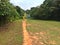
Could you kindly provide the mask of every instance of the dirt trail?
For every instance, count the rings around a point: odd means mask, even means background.
[[[24,20],[22,21],[23,31],[23,37],[24,35],[23,39],[24,37],[23,41],[23,45],[32,45],[32,41],[28,32],[27,33],[26,24],[26,20]]]

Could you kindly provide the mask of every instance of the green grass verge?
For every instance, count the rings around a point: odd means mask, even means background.
[[[28,31],[33,33],[34,34],[38,32],[38,33],[42,32],[46,32],[46,36],[44,36],[49,38],[47,39],[42,38],[47,41],[53,40],[51,41],[55,40],[56,42],[56,44],[55,45],[60,45],[60,22],[56,21],[49,21],[37,20],[27,20],[27,29]],[[52,45],[54,44],[45,44],[48,45]],[[40,36],[40,35],[39,34],[39,36]]]

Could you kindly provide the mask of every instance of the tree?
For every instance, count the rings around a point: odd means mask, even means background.
[[[46,0],[42,3],[44,4],[42,4],[37,8],[35,7],[30,10],[31,17],[36,18],[34,19],[38,19],[51,20],[60,20],[60,0]]]
[[[9,0],[0,0],[0,25],[2,23],[9,22],[10,20],[10,22],[14,20],[19,18],[19,15],[16,10],[12,4],[10,4]]]
[[[19,17],[22,18],[25,12],[23,9],[18,6],[16,6],[16,9],[19,14]]]

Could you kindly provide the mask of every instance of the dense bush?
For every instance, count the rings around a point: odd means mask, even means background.
[[[10,22],[14,20],[19,19],[19,15],[16,10],[14,6],[11,4],[10,4],[9,0],[0,0],[0,26],[2,23],[9,22]]]
[[[19,18],[23,18],[25,11],[21,8],[18,6],[15,7],[17,11],[19,14]]]

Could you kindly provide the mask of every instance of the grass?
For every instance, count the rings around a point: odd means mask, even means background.
[[[35,39],[32,40],[34,40],[32,45],[56,45],[60,45],[60,22],[56,21],[51,21],[37,20],[29,20],[28,18],[27,23],[27,30],[31,35],[31,36],[35,38]],[[19,21],[15,21],[11,23],[5,25],[1,27],[0,28],[0,45],[22,45],[23,44],[23,40],[22,29],[22,20],[17,20]],[[36,38],[36,37],[37,37],[38,38]],[[36,40],[37,39],[39,40]],[[36,43],[37,41],[37,44]]]
[[[22,20],[17,20],[19,21],[15,21],[11,23],[5,25],[1,27],[0,28],[0,45],[22,45],[23,41],[22,37],[23,39],[22,32]]]
[[[38,40],[41,40],[39,41],[46,43],[43,45],[60,45],[60,22],[56,21],[50,21],[38,20],[28,20],[27,23],[27,28],[28,32],[31,32],[33,34],[31,35],[36,35],[36,33],[39,33],[38,36],[43,38]]]

